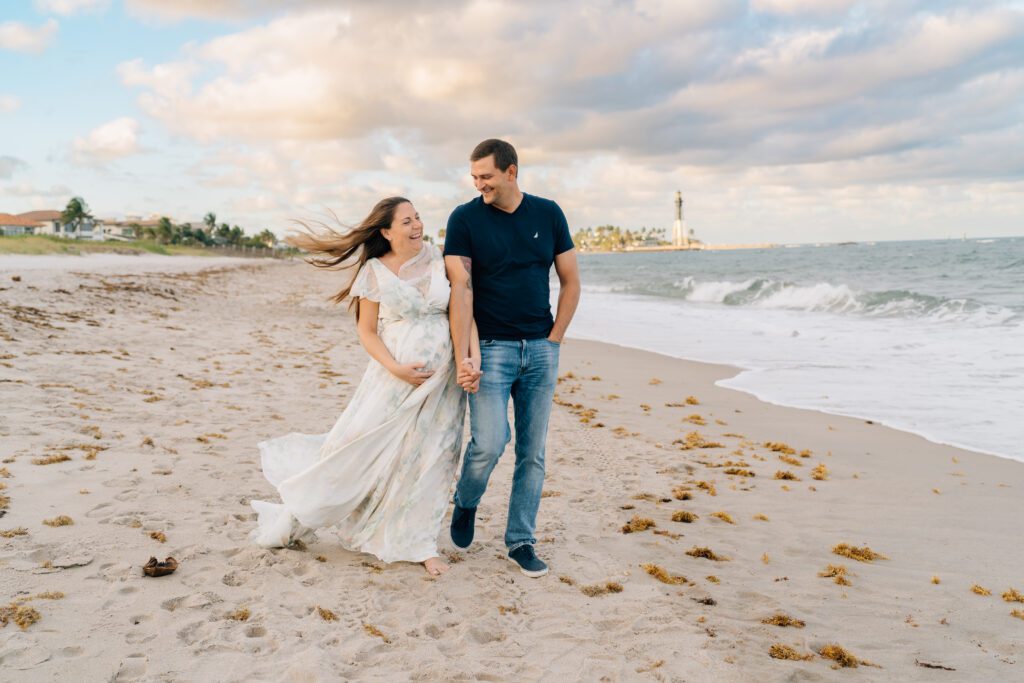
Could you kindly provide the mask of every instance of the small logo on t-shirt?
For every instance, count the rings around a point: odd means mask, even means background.
[[[535,239],[537,239],[539,235],[539,232],[535,232],[534,236],[532,237]]]

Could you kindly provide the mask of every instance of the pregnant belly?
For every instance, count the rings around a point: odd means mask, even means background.
[[[399,363],[420,362],[428,370],[435,370],[444,366],[452,359],[452,347],[447,317],[442,315],[433,315],[411,321],[403,320],[391,321],[384,324],[380,332],[381,339],[392,355]]]

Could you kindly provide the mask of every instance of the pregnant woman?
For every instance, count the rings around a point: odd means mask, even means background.
[[[449,568],[438,556],[437,539],[454,479],[461,444],[466,398],[457,381],[447,312],[450,290],[441,253],[422,239],[423,225],[410,200],[393,196],[380,201],[362,223],[349,232],[306,232],[291,236],[288,242],[309,252],[312,265],[330,268],[354,261],[359,265],[353,280],[332,299],[338,304],[351,296],[360,340],[371,360],[352,399],[329,433],[322,435],[291,434],[259,444],[264,475],[280,494],[281,504],[252,500],[259,521],[252,540],[264,547],[285,547],[315,530],[334,526],[344,547],[373,554],[384,562],[406,561],[422,563],[430,574],[439,575]],[[479,358],[479,341],[474,333],[471,353]]]

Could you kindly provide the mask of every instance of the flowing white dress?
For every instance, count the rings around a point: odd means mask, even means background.
[[[335,526],[344,547],[372,554],[386,562],[403,561],[420,562],[437,555],[437,539],[454,480],[461,444],[466,401],[464,391],[458,387],[447,314],[449,287],[440,251],[426,243],[418,254],[401,266],[398,276],[376,259],[369,259],[356,276],[351,295],[379,302],[379,336],[398,363],[420,361],[435,373],[418,388],[395,377],[372,358],[354,395],[330,432],[324,435],[291,434],[259,443],[263,473],[279,493],[282,504],[254,500],[250,503],[258,515],[258,527],[252,532],[253,541],[264,547],[284,547],[317,529]]]

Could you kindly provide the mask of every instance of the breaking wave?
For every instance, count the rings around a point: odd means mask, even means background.
[[[698,281],[690,276],[682,280],[660,286],[636,285],[614,289],[619,292],[667,297],[698,303],[754,308],[795,310],[860,315],[883,318],[888,317],[927,319],[946,322],[969,322],[973,324],[1000,325],[1021,323],[1022,316],[1011,309],[966,299],[950,299],[904,290],[867,291],[828,283],[800,284],[766,278],[758,278],[741,281]]]

